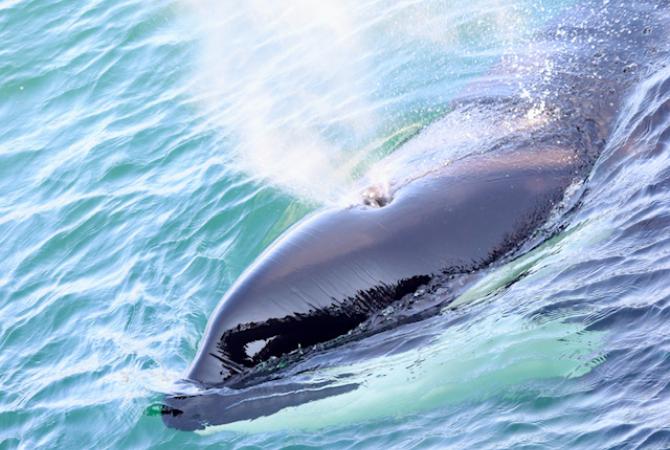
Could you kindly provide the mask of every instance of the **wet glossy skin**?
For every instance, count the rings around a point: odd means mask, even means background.
[[[524,241],[547,217],[565,189],[578,176],[581,163],[572,150],[552,147],[501,155],[473,157],[451,164],[439,172],[413,182],[397,191],[386,206],[379,208],[360,206],[319,212],[294,226],[270,248],[246,271],[229,291],[210,321],[198,354],[187,377],[206,385],[218,385],[233,375],[264,360],[347,333],[374,313],[443,272],[460,273],[481,268]]]

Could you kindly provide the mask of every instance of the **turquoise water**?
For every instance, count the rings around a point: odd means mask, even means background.
[[[670,207],[665,191],[667,96],[661,86],[670,75],[663,70],[639,86],[618,126],[616,136],[594,170],[583,205],[566,230],[535,251],[488,274],[460,298],[458,308],[420,323],[351,344],[360,348],[387,339],[394,348],[381,357],[338,368],[336,351],[316,378],[354,373],[363,389],[201,435],[167,430],[154,408],[190,365],[209,315],[232,282],[281,232],[311,211],[346,199],[371,166],[447,111],[449,100],[568,6],[568,2],[546,1],[339,2],[201,1],[70,1],[0,0],[0,448],[182,448],[188,446],[235,448],[306,446],[312,448],[448,447],[494,448],[528,446],[588,448],[624,445],[668,447],[669,341],[667,332],[669,244],[665,239]],[[403,352],[403,340],[425,338],[426,344]],[[619,151],[627,137],[636,144]],[[646,119],[655,126],[638,127]]]

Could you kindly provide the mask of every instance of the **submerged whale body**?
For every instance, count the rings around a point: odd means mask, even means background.
[[[187,379],[206,388],[246,386],[247,391],[222,397],[207,395],[167,397],[163,410],[165,422],[172,427],[188,429],[252,418],[355,387],[319,387],[301,395],[281,395],[281,387],[250,386],[243,376],[261,363],[343,336],[400,299],[440,276],[471,273],[487,267],[518,249],[542,227],[561,202],[568,187],[585,179],[604,144],[624,94],[652,57],[653,44],[663,33],[657,23],[654,6],[644,2],[634,7],[620,6],[604,12],[578,7],[573,14],[584,22],[564,20],[541,35],[539,42],[552,45],[570,43],[543,56],[559,69],[549,80],[534,73],[534,67],[547,63],[530,54],[505,63],[454,99],[452,113],[466,109],[490,111],[482,126],[492,126],[505,115],[515,123],[531,120],[532,104],[525,103],[514,80],[521,76],[540,91],[551,92],[542,101],[552,120],[513,129],[512,134],[481,143],[483,148],[393,188],[391,193],[369,190],[358,205],[319,211],[293,226],[257,259],[230,288],[210,319]],[[428,133],[449,132],[442,120],[413,139],[419,141]]]

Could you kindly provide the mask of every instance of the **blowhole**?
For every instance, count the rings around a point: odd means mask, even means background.
[[[392,198],[389,192],[381,186],[373,186],[366,189],[361,192],[362,199],[364,204],[371,207],[377,208],[381,208],[387,205],[391,202]]]

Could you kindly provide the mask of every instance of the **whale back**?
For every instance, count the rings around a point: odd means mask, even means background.
[[[573,150],[556,147],[545,147],[530,151],[520,151],[503,155],[483,155],[459,161],[398,190],[391,201],[383,207],[357,206],[320,212],[291,229],[262,255],[240,278],[228,292],[209,324],[205,339],[188,378],[207,384],[216,384],[262,361],[345,334],[378,311],[442,273],[466,273],[482,268],[514,248],[542,224],[562,197],[565,189],[581,175],[581,162]]]

